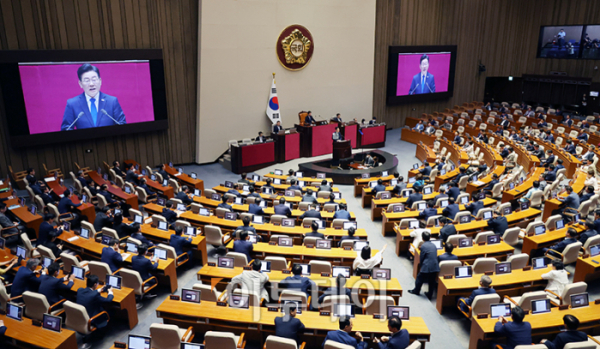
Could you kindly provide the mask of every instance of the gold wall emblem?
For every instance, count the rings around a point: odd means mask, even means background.
[[[275,48],[279,63],[286,69],[294,71],[300,70],[307,66],[311,59],[315,48],[315,44],[312,35],[308,29],[300,25],[294,24],[296,25],[291,25],[282,30],[277,40]]]
[[[295,29],[291,34],[281,41],[282,48],[285,54],[286,63],[291,64],[297,63],[301,64],[305,64],[307,61],[307,55],[312,43],[299,29]]]

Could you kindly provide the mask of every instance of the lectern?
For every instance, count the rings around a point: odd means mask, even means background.
[[[351,141],[349,140],[344,140],[342,141],[333,141],[333,159],[334,161],[338,161],[340,159],[348,158],[352,156],[351,147]]]

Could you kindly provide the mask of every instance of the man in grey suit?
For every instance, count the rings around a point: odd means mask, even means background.
[[[558,200],[564,204],[563,207],[552,213],[555,214],[561,214],[566,221],[568,221],[572,218],[569,216],[564,214],[565,212],[570,213],[576,213],[579,208],[580,204],[580,200],[578,194],[574,192],[572,187],[567,185],[565,189],[568,194],[567,198],[563,197],[559,197]]]
[[[344,139],[343,135],[341,135],[339,126],[338,128],[337,126],[335,131],[332,135],[332,140],[335,141],[343,141]]]
[[[18,233],[18,228],[17,230],[18,223],[14,222],[13,222],[6,216],[7,206],[5,203],[0,203],[0,224],[2,228],[6,228],[13,227],[3,232],[5,234],[14,234]]]
[[[438,272],[440,271],[437,256],[437,249],[435,245],[430,242],[430,233],[426,231],[422,233],[423,243],[420,248],[420,270],[417,276],[414,289],[407,291],[412,294],[419,295],[423,283],[428,283],[428,291],[426,295],[428,299],[432,298],[436,283],[436,277]]]

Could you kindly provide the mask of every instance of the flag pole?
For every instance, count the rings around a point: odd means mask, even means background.
[[[275,74],[277,73],[274,72],[272,73],[273,77],[274,82],[275,80]]]

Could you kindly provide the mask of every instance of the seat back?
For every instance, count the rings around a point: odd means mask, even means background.
[[[331,275],[332,270],[332,266],[330,261],[324,261],[312,260],[309,262],[309,266],[311,266],[311,273],[317,274],[326,273],[330,273]]]
[[[89,316],[84,306],[78,304],[70,301],[66,301],[63,305],[66,314],[66,318],[64,323],[66,327],[74,330],[84,335],[91,333],[88,327]]]
[[[109,236],[112,238],[119,240],[120,238],[117,233],[116,230],[110,228],[104,227],[102,229],[102,235]]]
[[[192,226],[190,222],[183,220],[176,220],[175,225],[176,229],[178,227],[182,227],[184,229]]]
[[[451,260],[449,261],[441,261],[439,265],[440,269],[439,274],[440,276],[447,275],[454,275],[455,267],[459,267],[462,266],[462,262],[457,260]]]
[[[49,212],[50,213],[54,214],[57,218],[58,216],[59,218],[60,214],[57,207],[53,204],[48,203],[46,206]]]
[[[576,262],[579,255],[579,250],[580,250],[582,246],[581,242],[574,242],[576,243],[569,244],[564,250],[562,254],[563,254],[563,261],[564,265],[574,263]]]
[[[574,342],[568,343],[562,348],[565,349],[597,349],[598,347],[596,343],[589,340],[585,342]]]
[[[320,219],[311,217],[307,217],[302,220],[302,226],[305,227],[310,227],[313,221],[317,221]]]
[[[130,208],[129,211],[129,219],[133,221],[136,215],[139,215],[143,217],[143,214],[138,210]]]
[[[296,340],[276,336],[274,335],[269,335],[266,339],[264,349],[296,349],[298,348]]]
[[[126,268],[121,268],[119,272],[122,279],[122,286],[133,289],[136,295],[141,296],[145,293],[143,293],[142,285],[143,281],[138,271]]]
[[[494,233],[493,231],[483,231],[485,232],[481,232],[476,235],[474,240],[473,243],[476,244],[477,244],[481,242],[487,242],[487,237],[495,234]]]
[[[217,226],[207,225],[204,227],[204,231],[206,238],[207,243],[212,245],[216,247],[219,247],[223,245],[222,240],[223,235],[221,229]]]
[[[27,258],[32,258],[33,254],[34,248],[27,234],[25,233],[23,233],[19,236],[21,236],[21,239],[23,246],[27,250],[26,253]]]
[[[589,247],[592,246],[599,244],[600,244],[600,234],[589,238],[588,238],[583,246],[583,249],[587,252],[585,253],[589,253]]]
[[[274,214],[276,215],[272,215],[270,219],[270,223],[274,224],[278,224],[281,225],[281,221],[287,217],[283,215],[278,215]]]
[[[303,243],[305,246],[310,245],[314,246],[316,245],[316,241],[321,238],[315,237],[305,237],[303,241]]]
[[[527,266],[529,259],[529,255],[525,253],[522,253],[518,254],[514,254],[510,256],[506,261],[511,263],[511,269],[513,270],[518,269],[522,269],[526,266]]]
[[[324,344],[324,345],[323,349],[354,349],[355,347],[337,342],[336,342],[332,340],[327,340]]]
[[[45,296],[45,295],[29,291],[26,291],[22,294],[25,305],[25,316],[29,318],[34,319],[41,321],[43,320],[43,315],[50,312],[49,311],[50,306]]]
[[[468,176],[462,176],[464,177],[460,178],[458,185],[460,190],[465,190],[468,183]],[[486,124],[481,124],[484,125]]]
[[[471,216],[471,213],[468,211],[461,211],[457,213],[456,214],[454,220],[455,223],[459,223],[460,222],[460,218],[464,216]]]
[[[427,202],[423,200],[418,200],[420,201],[416,201],[412,203],[411,209],[413,210],[417,209],[419,204],[423,204]]]
[[[190,211],[195,214],[198,214],[200,210],[200,208],[202,208],[204,207],[200,204],[196,203],[192,203],[190,207]]]
[[[477,314],[484,313],[489,313],[491,304],[500,303],[500,295],[493,293],[495,294],[489,294],[479,295],[474,298],[472,305],[472,318],[476,318]]]
[[[523,293],[519,301],[519,305],[523,310],[527,312],[527,311],[531,310],[531,305],[532,301],[544,299],[548,298],[547,297],[547,293],[543,290],[539,290],[541,291],[535,291]]]
[[[44,210],[46,206],[43,200],[40,196],[36,195],[34,198],[35,203],[37,207],[38,212],[44,212]]]
[[[179,349],[180,347],[181,339],[179,331],[179,327],[176,325],[154,323],[150,325],[150,333],[152,340],[152,347],[155,349]]]
[[[400,229],[405,229],[409,228],[411,220],[412,221],[417,221],[418,223],[418,220],[413,218],[405,218],[400,221]]]
[[[214,302],[218,301],[218,295],[219,297],[217,290],[209,285],[205,285],[200,283],[197,283],[192,286],[192,289],[201,291],[201,301],[205,301]]]
[[[483,208],[479,210],[476,216],[476,218],[483,218],[486,211],[487,212],[491,212],[494,210],[491,208]]]
[[[234,349],[238,348],[237,347],[235,336],[233,333],[227,332],[207,331],[205,334],[205,341],[204,343],[206,348]]]
[[[317,198],[325,198],[325,199],[329,198],[330,194],[332,193],[328,191],[319,191],[317,194]]]
[[[279,299],[279,303],[284,305],[285,301],[296,301],[300,302],[301,309],[302,311],[306,311],[308,307],[308,300],[305,292],[300,291],[283,289],[281,293]]]
[[[268,262],[271,262],[271,270],[279,270],[277,271],[284,270],[288,270],[287,261],[284,257],[276,256],[266,256],[264,260]]]
[[[89,222],[85,221],[81,221],[82,228],[83,228],[87,229],[90,233],[90,239],[95,239],[97,233],[95,229],[93,224]],[[130,210],[131,212],[131,209]]]
[[[56,258],[51,250],[45,246],[41,245],[40,244],[37,248],[38,251],[42,257],[47,257],[53,260],[57,259]]]
[[[371,315],[375,313],[384,314],[387,310],[387,306],[392,306],[396,305],[394,299],[389,296],[368,296],[363,307],[364,314]]]
[[[350,220],[344,219],[334,219],[332,222],[331,227],[335,229],[342,229],[343,227],[344,222],[348,222]]]
[[[73,255],[70,254],[66,252],[62,252],[60,256],[63,263],[63,269],[67,272],[71,271],[72,270],[72,266],[80,266],[79,260]]]
[[[104,283],[106,279],[106,275],[110,273],[112,276],[112,272],[108,264],[103,262],[94,261],[90,261],[88,264],[90,274],[98,276],[99,280],[99,282]]]
[[[544,201],[544,194],[542,190],[537,190],[531,195],[530,200],[531,206],[536,207],[540,207]]]
[[[234,252],[227,252],[226,257],[234,258],[234,267],[242,267],[247,266],[249,262],[246,255],[242,253]]]
[[[459,242],[459,238],[460,239],[468,237],[464,234],[455,234],[450,236],[449,236],[446,242],[447,244],[451,244],[457,246]]]
[[[482,274],[488,271],[494,271],[495,269],[495,264],[499,262],[494,258],[488,257],[479,257],[481,258],[477,258],[473,264],[473,273],[476,274]],[[489,307],[488,310],[489,312]]]

